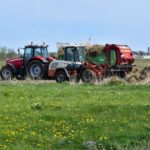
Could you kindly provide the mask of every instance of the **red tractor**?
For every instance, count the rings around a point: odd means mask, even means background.
[[[1,77],[3,80],[7,80],[11,79],[15,77],[19,79],[23,79],[27,77],[29,77],[32,79],[38,79],[43,78],[47,76],[48,68],[49,63],[53,60],[55,60],[51,57],[49,57],[48,52],[48,46],[44,44],[42,45],[34,45],[31,43],[30,45],[26,45],[24,48],[18,49],[18,53],[20,54],[20,51],[23,50],[23,55],[19,55],[21,56],[17,58],[7,59],[6,61],[6,65],[2,67],[1,71],[0,72]]]

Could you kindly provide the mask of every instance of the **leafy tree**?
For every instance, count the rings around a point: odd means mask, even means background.
[[[0,60],[5,60],[7,58],[12,58],[17,56],[17,54],[13,49],[9,49],[6,47],[1,47],[0,50]]]

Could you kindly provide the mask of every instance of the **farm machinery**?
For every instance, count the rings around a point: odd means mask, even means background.
[[[103,78],[111,76],[116,75],[122,78],[126,76],[126,74],[132,71],[134,65],[133,64],[134,60],[131,49],[128,46],[124,45],[116,45],[114,44],[110,45],[108,44],[104,46],[99,45],[87,46],[66,46],[61,48],[58,52],[58,60],[55,60],[50,63],[48,71],[48,76],[54,79],[55,78],[57,82],[62,82],[66,80],[71,80],[73,76],[77,80],[75,81],[79,81],[81,78],[83,82],[95,82],[98,78],[98,80],[102,80]]]
[[[53,61],[52,61],[49,67],[48,72],[48,76],[54,79],[58,82],[62,82],[68,80],[78,82],[80,81],[80,79],[84,82],[90,82],[90,83],[102,80],[104,76],[104,69],[100,66],[94,63],[89,60],[85,60],[82,62],[72,62],[57,60]]]
[[[20,56],[21,57],[9,59],[6,60],[6,63],[2,68],[0,72],[1,77],[3,80],[7,80],[11,79],[15,77],[19,79],[23,79],[27,77],[29,77],[32,79],[37,79],[46,77],[47,75],[48,66],[51,61],[54,60],[53,58],[48,56],[48,46],[43,43],[43,45],[35,45],[32,43],[29,45],[27,45],[23,48],[18,49],[18,52]],[[23,54],[20,55],[20,54],[22,50]]]
[[[116,75],[122,78],[126,76],[126,74],[132,71],[134,65],[133,64],[134,60],[131,49],[127,45],[123,45],[107,44],[103,46],[101,45],[84,46],[78,45],[74,45],[62,46],[58,51],[57,56],[57,60],[53,58],[48,56],[48,52],[47,48],[48,46],[44,44],[39,46],[40,45],[35,45],[31,44],[24,47],[23,49],[24,53],[21,57],[7,60],[6,65],[2,67],[1,72],[1,78],[5,80],[11,79],[14,77],[20,78],[22,79],[26,77],[30,77],[32,79],[40,79],[44,78],[49,79],[54,79],[58,82],[62,82],[66,80],[70,80],[74,79],[77,82],[81,80],[84,82],[94,82],[97,80],[101,80],[107,77]],[[20,48],[19,51],[20,53]]]
[[[132,51],[127,45],[121,45],[111,44],[107,44],[105,45],[95,45],[91,47],[88,48],[87,57],[87,58],[103,67],[104,66],[109,65],[109,67],[106,71],[106,72],[105,76],[107,77],[116,75],[122,78],[124,78],[126,75],[127,74],[133,70],[133,67],[136,65],[133,65],[134,61],[134,59]]]

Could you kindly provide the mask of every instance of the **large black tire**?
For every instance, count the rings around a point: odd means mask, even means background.
[[[44,65],[41,61],[35,60],[34,60],[30,62],[27,67],[27,77],[29,77],[31,79],[39,79],[43,78],[44,72],[45,74],[45,69]]]
[[[67,76],[65,72],[66,71],[60,70],[56,73],[55,78],[56,82],[63,82],[67,80]]]
[[[87,70],[84,70],[81,76],[82,80],[82,82],[87,83],[95,83],[97,79],[95,72],[91,71],[93,70],[85,69]]]
[[[14,75],[12,68],[8,66],[6,66],[2,68],[0,74],[2,80],[9,80],[13,79]]]

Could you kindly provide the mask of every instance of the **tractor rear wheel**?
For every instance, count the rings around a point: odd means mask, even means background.
[[[60,70],[56,73],[56,77],[55,75],[56,82],[63,82],[67,80],[67,78],[66,73],[62,70]]]
[[[82,78],[82,82],[87,83],[95,83],[97,79],[95,72],[94,72],[91,70],[87,69],[83,71],[81,78]]]
[[[4,67],[3,67],[0,73],[0,75],[3,81],[4,80],[10,80],[14,77],[13,70],[10,68],[12,67],[6,66]]]
[[[32,79],[41,79],[43,77],[44,71],[44,65],[41,61],[35,60],[34,60],[30,62],[27,68],[27,76]]]

